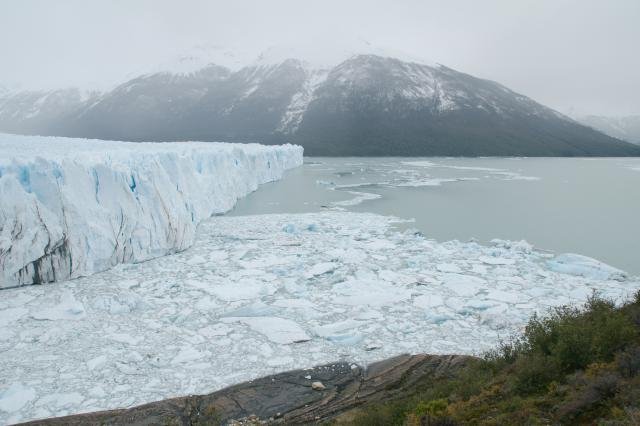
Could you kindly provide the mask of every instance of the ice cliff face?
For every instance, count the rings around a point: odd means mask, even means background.
[[[237,199],[256,189],[259,184],[279,179],[285,170],[301,165],[303,150],[300,146],[185,142],[181,143],[136,143],[59,138],[19,136],[0,134],[0,288],[57,281],[86,275],[107,269],[119,263],[135,263],[185,249],[193,243],[197,225],[201,220],[232,208]]]

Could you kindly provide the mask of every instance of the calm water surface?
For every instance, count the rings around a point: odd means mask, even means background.
[[[416,220],[406,226],[420,229],[427,237],[442,241],[456,239],[464,241],[473,238],[483,242],[496,238],[515,240],[525,239],[537,247],[558,252],[573,252],[593,257],[636,275],[640,275],[640,159],[496,158],[461,159],[443,158],[306,158],[303,166],[289,172],[283,180],[267,185],[239,202],[230,215],[313,212],[328,209],[343,209],[360,212],[369,212]]]

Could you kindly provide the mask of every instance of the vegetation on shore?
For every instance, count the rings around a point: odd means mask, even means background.
[[[402,398],[378,404],[367,405],[336,420],[336,424],[369,425],[454,425],[461,424],[506,425],[571,424],[640,425],[640,290],[631,301],[619,306],[594,294],[582,308],[564,306],[552,310],[544,317],[532,316],[522,335],[500,345],[497,349],[486,354],[452,376],[429,379]]]

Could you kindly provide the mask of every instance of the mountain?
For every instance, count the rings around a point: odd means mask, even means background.
[[[591,127],[608,135],[629,142],[640,145],[640,115],[636,115],[619,117],[589,115],[576,118],[576,120],[587,126]]]
[[[615,156],[640,155],[640,148],[600,133],[499,84],[462,73],[442,65],[421,63],[411,58],[363,54],[347,56],[329,63],[315,63],[289,56],[289,52],[277,51],[262,55],[252,63],[231,67],[211,63],[204,65],[187,57],[189,66],[176,70],[151,72],[136,77],[105,93],[83,94],[74,89],[45,92],[21,92],[0,98],[0,131],[138,141],[149,140],[258,141],[271,144],[291,142],[304,146],[306,155],[400,155],[487,156],[491,155],[554,156]]]
[[[0,131],[21,134],[31,134],[36,133],[50,135],[64,134],[68,128],[67,124],[71,122],[99,97],[97,92],[84,92],[73,88],[47,91],[24,91],[13,93],[8,90],[4,92],[0,91]]]

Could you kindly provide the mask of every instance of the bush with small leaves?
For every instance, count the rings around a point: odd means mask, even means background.
[[[616,357],[616,362],[618,370],[624,377],[634,377],[640,373],[640,345],[635,345],[618,354]]]

